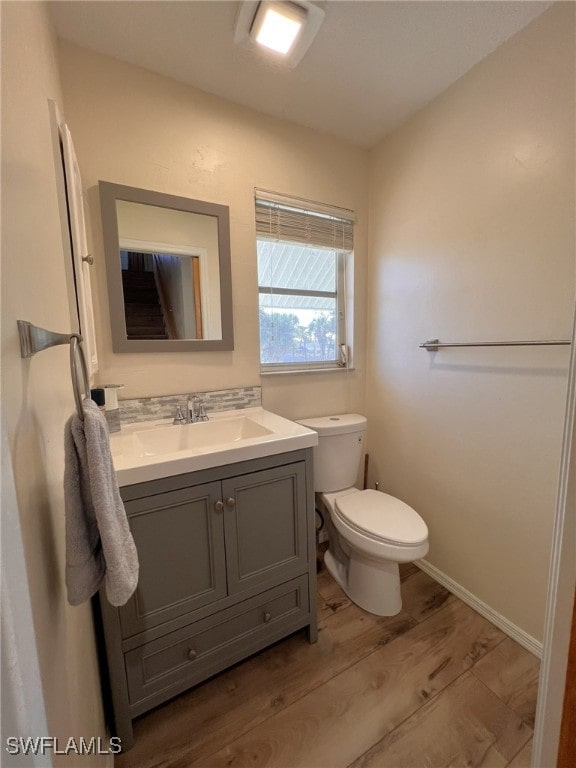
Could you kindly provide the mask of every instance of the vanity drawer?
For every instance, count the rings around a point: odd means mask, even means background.
[[[288,633],[309,623],[308,576],[302,576],[240,603],[231,608],[125,653],[125,661],[131,712],[133,717],[226,667],[250,653],[256,651]]]

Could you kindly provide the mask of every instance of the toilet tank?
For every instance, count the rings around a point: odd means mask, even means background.
[[[367,421],[364,416],[357,414],[343,414],[332,416],[316,417],[298,421],[304,426],[318,432],[318,446],[313,448],[314,464],[314,491],[319,492],[332,492],[351,487],[355,484],[363,451]]]

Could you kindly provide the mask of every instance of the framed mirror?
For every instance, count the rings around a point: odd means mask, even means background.
[[[233,350],[233,334],[229,218],[229,208],[225,206],[107,182],[100,181],[99,186],[113,347],[114,352],[161,352]]]

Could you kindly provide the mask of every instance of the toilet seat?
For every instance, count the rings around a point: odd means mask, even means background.
[[[368,489],[354,493],[338,494],[334,500],[334,511],[341,521],[358,533],[375,541],[397,547],[414,547],[424,544],[428,538],[428,529],[424,521],[413,508],[391,495]]]
[[[366,558],[379,562],[386,560],[398,563],[414,561],[424,557],[429,549],[427,525],[415,511],[396,498],[373,490],[362,490],[352,487],[341,491],[321,494],[321,498],[329,511],[331,522],[345,544]],[[412,534],[408,532],[401,533],[401,523],[385,528],[386,522],[399,517],[398,512],[400,508],[413,523]],[[365,530],[369,525],[362,515],[361,509],[367,500],[371,512],[382,519],[382,523],[373,525],[374,530]],[[396,511],[396,515],[386,514],[386,509]],[[391,537],[399,534],[399,541]]]

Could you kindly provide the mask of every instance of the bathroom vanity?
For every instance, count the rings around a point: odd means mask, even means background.
[[[252,429],[244,439],[236,436],[236,460],[254,452],[262,454],[246,460],[220,462],[222,453],[235,449],[221,443],[210,453],[212,466],[139,482],[125,481],[141,472],[134,458],[136,472],[117,470],[122,495],[141,564],[137,591],[121,609],[111,606],[101,590],[100,603],[116,735],[120,736],[124,750],[133,745],[132,719],[255,652],[305,626],[311,643],[317,639],[314,504],[312,469],[312,435],[301,433],[298,438],[274,440],[271,434],[255,436]],[[111,445],[116,467],[130,462],[128,445],[136,445],[129,431]],[[170,426],[168,435],[188,445],[183,429],[196,439],[203,425]],[[182,451],[167,454],[160,449],[163,473],[183,466]],[[207,463],[206,452],[197,446],[188,458],[190,466]],[[158,472],[149,455],[139,457],[148,464],[147,476]],[[147,432],[147,449],[156,437]],[[254,422],[262,425],[265,419],[254,416]]]

